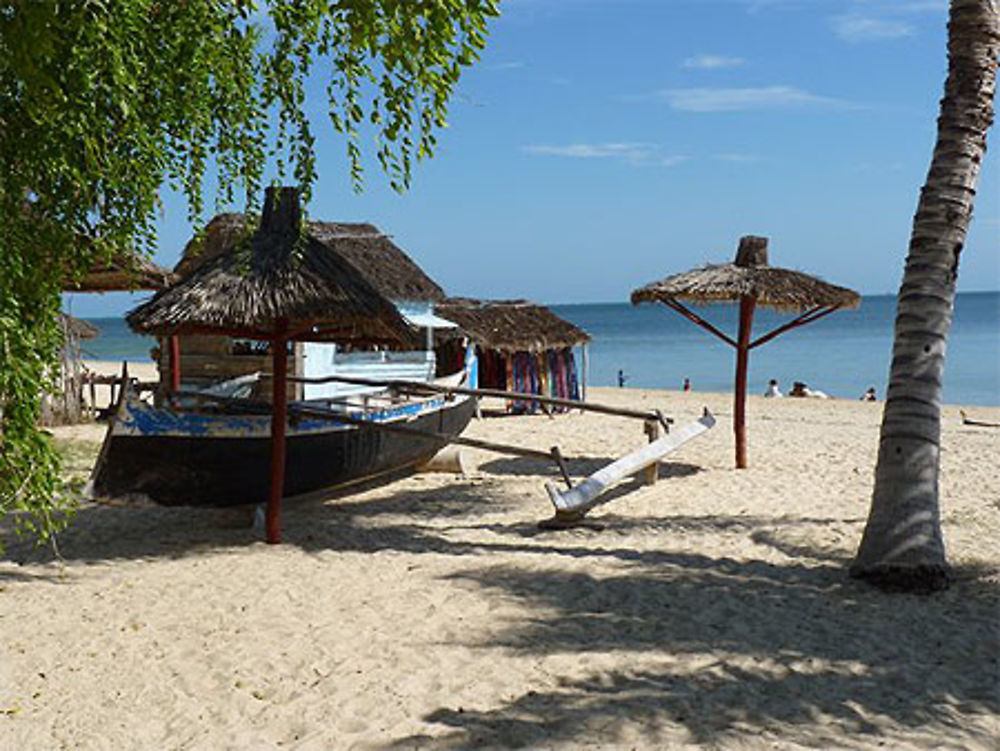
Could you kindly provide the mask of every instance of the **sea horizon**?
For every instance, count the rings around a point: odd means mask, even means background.
[[[732,348],[662,305],[652,304],[632,305],[626,302],[548,304],[554,312],[589,333],[592,339],[587,349],[589,386],[617,386],[619,369],[623,372],[626,387],[677,390],[687,377],[694,391],[732,392],[734,361]],[[810,325],[787,332],[751,353],[748,383],[750,394],[762,393],[772,377],[784,392],[797,380],[837,398],[856,399],[869,387],[875,387],[878,398],[884,398],[891,354],[896,295],[864,295],[856,311],[838,311]],[[1000,406],[1000,292],[959,292],[946,357],[943,388],[945,404]],[[84,357],[96,360],[148,362],[155,339],[130,332],[122,316],[85,318],[102,332],[96,339],[83,342]],[[735,333],[737,308],[733,305],[713,304],[698,307],[699,313],[726,332]],[[760,336],[791,317],[764,309],[755,315],[754,334]],[[583,353],[577,348],[578,367]]]

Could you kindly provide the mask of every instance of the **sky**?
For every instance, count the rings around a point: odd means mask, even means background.
[[[463,76],[435,157],[416,166],[410,191],[396,195],[374,165],[368,169],[362,195],[351,189],[343,136],[318,123],[319,180],[307,212],[314,220],[374,222],[451,295],[500,299],[525,298],[544,303],[626,302],[633,288],[698,265],[731,261],[741,235],[767,235],[772,265],[801,270],[866,294],[893,294],[898,289],[918,195],[931,158],[946,69],[945,0],[501,0],[502,17],[494,21],[481,62]],[[983,165],[973,222],[961,260],[958,292],[1000,289],[1000,146],[995,144]],[[172,268],[193,231],[182,200],[164,188],[156,262]],[[121,315],[149,294],[70,295],[68,309],[81,317]]]

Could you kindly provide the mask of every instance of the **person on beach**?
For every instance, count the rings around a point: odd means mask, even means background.
[[[789,391],[788,396],[793,397],[816,398],[825,399],[829,398],[826,393],[817,389],[811,389],[803,382],[794,382],[793,388]]]
[[[783,395],[779,389],[777,380],[771,379],[768,384],[768,387],[764,394],[764,397],[771,398],[781,398]]]
[[[683,392],[687,393],[691,391],[690,378],[684,377],[682,388]]]
[[[873,386],[868,388],[866,392],[860,397],[860,400],[865,401],[873,402],[877,400],[876,391],[875,387]]]
[[[617,375],[618,387],[623,388],[626,382],[628,377],[625,375],[623,370],[619,369]]]

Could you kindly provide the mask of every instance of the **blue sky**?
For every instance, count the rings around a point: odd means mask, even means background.
[[[741,234],[769,236],[771,264],[803,270],[869,294],[894,293],[898,287],[917,198],[929,164],[945,73],[945,0],[504,0],[482,61],[463,78],[435,159],[417,166],[410,192],[397,196],[373,167],[361,196],[350,189],[342,137],[327,131],[318,139],[320,178],[309,212],[314,219],[374,222],[451,294],[495,298],[524,297],[546,303],[625,301],[634,287],[701,264],[731,260]],[[960,268],[959,291],[1000,290],[1000,151],[995,128],[979,186],[975,217]],[[165,192],[157,262],[172,267],[192,232],[182,201]],[[138,303],[144,295],[74,296],[71,311],[80,316],[117,315]]]

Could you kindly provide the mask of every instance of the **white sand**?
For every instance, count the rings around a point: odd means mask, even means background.
[[[1000,575],[1000,430],[962,426],[957,408],[945,408],[941,496],[948,554],[962,580],[933,597],[882,594],[847,578],[846,567],[858,543],[869,503],[881,405],[856,402],[750,399],[750,470],[734,471],[730,400],[725,396],[593,389],[592,400],[663,409],[680,423],[696,418],[705,403],[720,415],[719,426],[674,454],[655,487],[627,483],[612,502],[590,514],[604,528],[539,532],[536,522],[552,514],[542,483],[558,474],[545,463],[474,452],[472,476],[422,475],[348,496],[285,506],[284,545],[269,548],[234,512],[86,506],[61,541],[64,564],[9,538],[0,573],[0,749],[349,749],[590,748],[613,749],[915,748],[996,749],[1000,738]],[[547,448],[558,443],[580,475],[644,442],[640,422],[575,413],[475,421],[467,435]],[[978,418],[1000,421],[1000,409],[968,408]]]

